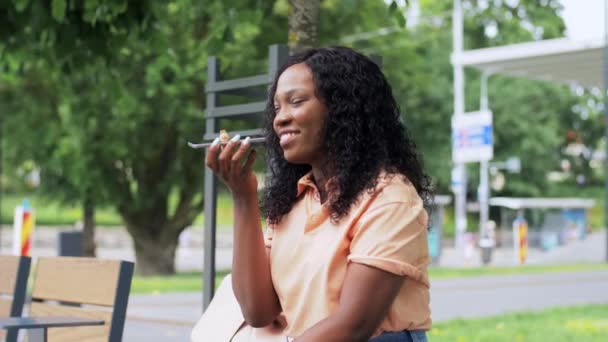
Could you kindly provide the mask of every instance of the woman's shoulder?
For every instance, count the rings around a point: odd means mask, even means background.
[[[366,193],[362,198],[359,206],[353,216],[357,222],[364,222],[369,223],[369,220],[389,220],[387,222],[396,220],[400,222],[409,222],[412,220],[419,220],[421,226],[425,226],[427,218],[423,200],[419,195],[411,181],[405,175],[382,172],[378,177],[377,184],[373,190]]]
[[[382,171],[379,175],[377,184],[374,190],[374,194],[376,198],[375,201],[386,202],[388,203],[393,202],[405,202],[413,204],[421,203],[422,201],[414,186],[406,176],[402,174],[389,173]]]

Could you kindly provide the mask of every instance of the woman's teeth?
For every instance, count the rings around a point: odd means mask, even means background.
[[[281,143],[285,143],[291,139],[291,138],[295,137],[296,133],[286,133],[281,135],[280,140]]]

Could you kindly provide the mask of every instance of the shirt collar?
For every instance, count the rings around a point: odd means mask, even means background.
[[[297,184],[297,192],[296,197],[299,197],[303,192],[309,188],[313,190],[318,196],[318,189],[313,179],[313,175],[312,170],[300,178]],[[332,184],[337,180],[332,177],[325,183],[326,189],[332,188]]]
[[[313,180],[312,170],[307,173],[298,180],[297,187],[297,192],[296,197],[299,197],[307,188],[311,188],[315,190],[317,190],[317,188]]]

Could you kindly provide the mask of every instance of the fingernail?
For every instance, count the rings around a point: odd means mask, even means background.
[[[212,146],[214,146],[218,145],[220,141],[219,137],[218,137],[214,139],[212,143]]]
[[[251,138],[248,136],[244,139],[243,144],[249,144]]]
[[[231,141],[236,142],[240,140],[240,135],[238,134],[234,136],[231,140]]]

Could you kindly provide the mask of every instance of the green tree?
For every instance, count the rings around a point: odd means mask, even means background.
[[[174,273],[174,259],[178,236],[202,210],[202,155],[186,148],[186,141],[199,139],[204,129],[206,66],[208,56],[217,56],[221,62],[221,75],[226,78],[247,76],[264,71],[268,45],[288,42],[289,0],[194,1],[56,0],[48,2],[13,0],[0,3],[0,99],[5,128],[5,159],[11,170],[32,162],[42,169],[44,191],[85,204],[92,197],[92,207],[108,203],[116,208],[133,238],[139,273]],[[419,0],[422,13],[418,26],[405,28],[404,8],[395,2],[352,0],[326,0],[319,2],[318,45],[350,45],[368,54],[382,55],[384,67],[408,125],[440,192],[448,191],[450,162],[450,120],[452,109],[450,52],[451,48],[451,0]],[[563,135],[556,112],[568,113],[573,103],[568,88],[493,75],[489,86],[490,102],[496,121],[496,160],[519,153],[524,169],[523,175],[510,177],[504,194],[539,194],[545,185],[547,168],[557,167]],[[471,1],[464,1],[466,10],[465,30],[467,49],[559,36],[564,31],[557,1],[519,0],[519,8],[508,5],[513,2]],[[479,84],[477,71],[467,71],[467,110],[477,109]],[[228,130],[248,123],[238,119],[220,123]],[[239,100],[228,97],[221,99],[227,104]]]
[[[185,0],[168,2],[140,1],[136,4],[120,0],[92,1],[59,1],[48,4],[14,1],[4,6],[5,21],[2,65],[12,65],[16,80],[3,97],[6,104],[12,105],[9,117],[16,127],[25,120],[34,123],[44,117],[48,128],[36,130],[37,144],[20,143],[10,159],[18,164],[32,159],[42,168],[45,185],[56,184],[47,192],[55,194],[61,189],[68,197],[85,204],[90,197],[96,201],[92,204],[109,203],[117,208],[132,236],[140,273],[172,273],[178,234],[201,212],[204,200],[201,196],[202,156],[186,148],[185,141],[196,139],[203,131],[202,110],[205,106],[204,87],[207,55],[216,55],[221,59],[223,77],[247,75],[264,69],[268,44],[287,41],[288,2],[239,1],[226,4],[222,1],[198,2]],[[336,1],[326,1],[327,18],[342,16],[342,12],[348,13],[347,21],[356,23],[358,15],[349,5]],[[388,16],[385,3],[378,1],[370,5],[383,19]],[[338,32],[326,29],[326,41],[338,39]],[[23,129],[19,135],[11,135],[14,142],[34,132]],[[226,124],[225,128],[235,127],[241,123],[237,120]],[[31,86],[38,89],[39,94],[28,93]],[[40,19],[31,23],[32,16]]]
[[[522,173],[518,175],[508,175],[507,185],[502,194],[507,195],[530,196],[541,195],[547,184],[547,172],[558,166],[560,141],[558,113],[569,110],[573,103],[573,97],[567,87],[541,82],[495,75],[489,78],[489,105],[494,114],[495,160],[503,160],[511,156],[519,156],[522,161]],[[452,109],[452,75],[449,57],[451,50],[451,11],[453,2],[448,0],[438,1],[420,0],[423,18],[413,39],[419,41],[418,48],[419,54],[425,56],[423,66],[419,70],[428,75],[427,83],[416,83],[422,101],[436,100],[411,109],[414,123],[425,123],[414,132],[425,132],[417,136],[419,143],[427,156],[436,156],[430,149],[440,150],[439,163],[431,160],[432,170],[440,170],[438,177],[439,190],[448,191],[450,150],[449,134]],[[565,25],[559,14],[561,7],[558,1],[487,1],[463,0],[465,20],[464,33],[466,50],[563,36]],[[479,72],[466,69],[466,111],[473,111],[479,109]],[[474,163],[470,168],[470,192],[474,195],[478,180],[478,166]],[[434,109],[430,114],[425,108],[430,106]],[[428,132],[430,127],[436,132],[441,136]],[[417,117],[417,112],[426,113]],[[443,141],[440,145],[434,142]]]
[[[603,101],[599,89],[587,90],[580,88],[575,88],[575,92],[579,95],[569,109],[559,112],[560,123],[559,132],[561,139],[561,149],[560,158],[569,162],[569,169],[563,170],[567,176],[566,182],[573,184],[577,184],[581,186],[602,186],[604,177],[601,171],[600,164],[594,156],[606,148],[602,142],[604,135],[604,120]]]
[[[211,54],[227,57],[226,68],[246,70],[264,63],[257,57],[264,48],[254,46],[252,41],[260,32],[258,26],[272,7],[257,6],[258,1],[243,1],[236,6],[227,7],[223,2],[205,3],[187,0],[166,2],[142,1],[137,3],[115,0],[109,1],[53,1],[51,6],[36,2],[12,2],[2,11],[7,27],[3,32],[3,65],[15,64],[16,84],[6,90],[2,98],[11,102],[12,109],[6,118],[14,123],[37,122],[46,116],[51,132],[40,127],[38,141],[22,142],[17,134],[12,135],[14,160],[33,159],[43,170],[43,175],[62,174],[67,184],[60,184],[62,189],[76,189],[78,202],[86,203],[88,191],[94,190],[93,197],[115,206],[133,239],[139,273],[174,273],[174,260],[178,237],[202,210],[202,155],[187,148],[186,140],[196,140],[204,130],[203,113],[207,56]],[[45,96],[37,97],[31,94],[31,102],[23,100],[31,83]],[[33,137],[31,130],[22,131],[26,136]],[[31,17],[39,17],[40,21],[30,21]],[[239,63],[250,60],[254,63]]]

